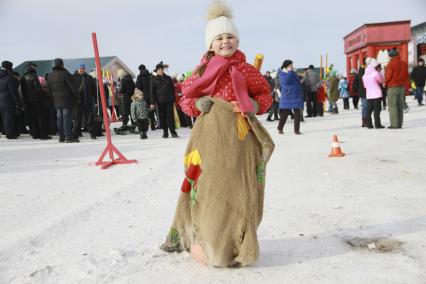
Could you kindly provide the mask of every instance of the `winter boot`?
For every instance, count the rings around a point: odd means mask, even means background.
[[[124,129],[122,128],[124,127],[119,127],[121,128],[114,128],[114,132],[118,135],[125,135],[129,133],[129,131]]]
[[[65,139],[65,143],[78,143],[79,141],[79,140],[73,137],[66,137]]]
[[[138,132],[136,130],[136,126],[135,125],[132,125],[128,126],[128,128],[129,132],[133,134],[137,134]]]

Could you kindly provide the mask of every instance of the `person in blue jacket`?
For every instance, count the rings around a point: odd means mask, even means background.
[[[280,88],[281,96],[279,105],[280,111],[280,119],[278,129],[279,134],[283,134],[283,128],[288,117],[293,109],[294,117],[294,131],[297,135],[301,134],[300,129],[300,112],[303,107],[303,95],[300,81],[293,67],[293,62],[290,60],[285,60],[282,65],[278,75],[279,75]]]

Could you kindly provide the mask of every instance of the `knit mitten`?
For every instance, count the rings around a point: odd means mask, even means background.
[[[250,99],[251,103],[252,102],[254,109],[253,113],[251,114],[256,115],[259,110],[259,104],[254,99]]]
[[[197,109],[204,113],[208,113],[210,110],[212,106],[213,102],[211,101],[209,96],[203,96],[196,101],[195,105]]]

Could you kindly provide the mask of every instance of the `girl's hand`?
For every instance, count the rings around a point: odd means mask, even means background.
[[[233,106],[233,112],[237,113],[241,113],[242,116],[245,117],[245,113],[242,112],[240,108],[239,103],[236,101],[231,101],[231,103]]]
[[[236,101],[231,101],[231,103],[233,106],[233,112],[238,113],[239,113],[244,117],[246,117],[248,114],[250,117],[255,116],[255,115],[258,111],[259,110],[259,106],[257,102],[255,100],[251,99],[250,99],[253,104],[254,108],[254,112],[248,112],[246,113],[242,112],[238,102]]]

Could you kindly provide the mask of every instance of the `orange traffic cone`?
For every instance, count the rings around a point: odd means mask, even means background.
[[[330,155],[329,153],[329,157],[344,157],[345,155],[341,150],[340,145],[338,140],[337,135],[333,135],[332,149]]]

